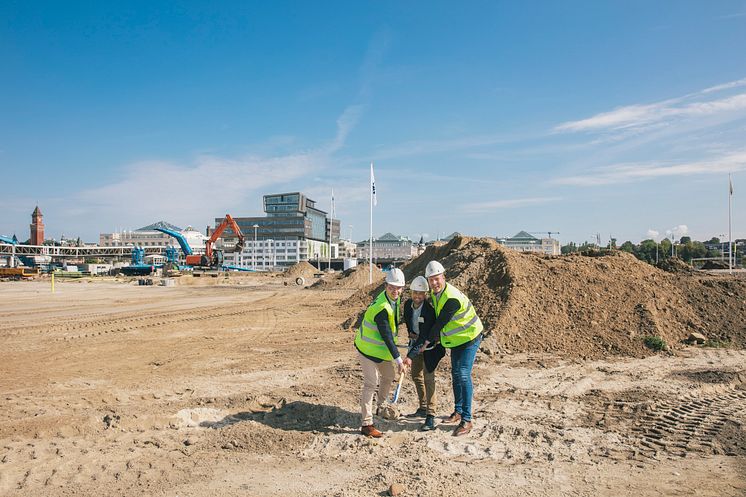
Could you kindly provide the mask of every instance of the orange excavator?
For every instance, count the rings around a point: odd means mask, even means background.
[[[213,246],[217,240],[229,226],[238,239],[238,241],[232,251],[235,252],[242,252],[245,241],[244,237],[238,225],[228,213],[225,218],[212,234],[205,244],[205,254],[187,255],[185,261],[187,265],[200,267],[219,268],[223,262],[223,252],[219,250],[215,250]]]

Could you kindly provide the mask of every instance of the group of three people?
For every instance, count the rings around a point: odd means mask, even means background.
[[[425,277],[418,276],[411,283],[411,298],[404,304],[404,317],[410,340],[406,357],[402,357],[397,346],[401,296],[406,284],[403,272],[399,269],[393,269],[387,273],[384,290],[375,299],[365,312],[361,325],[356,333],[354,343],[363,374],[363,387],[360,401],[362,422],[361,434],[379,439],[383,435],[373,424],[373,397],[377,394],[376,411],[380,410],[390,393],[396,376],[402,375],[410,366],[420,405],[413,416],[425,416],[421,430],[434,430],[436,405],[435,382],[435,369],[448,348],[451,353],[452,379],[454,399],[454,411],[443,423],[456,425],[453,436],[467,435],[472,429],[472,399],[473,393],[472,370],[477,351],[482,339],[483,325],[469,299],[460,290],[445,281],[445,270],[438,261],[432,261],[426,266]]]

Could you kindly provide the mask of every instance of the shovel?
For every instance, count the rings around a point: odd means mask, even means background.
[[[400,417],[400,413],[395,405],[398,401],[404,377],[403,371],[400,375],[398,383],[396,388],[388,404],[382,407],[381,414],[385,419],[394,420],[398,419]]]

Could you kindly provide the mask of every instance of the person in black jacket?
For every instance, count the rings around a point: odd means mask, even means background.
[[[404,303],[404,319],[409,333],[410,349],[404,363],[411,366],[411,375],[418,395],[419,405],[417,411],[407,417],[425,417],[425,422],[421,428],[424,432],[435,428],[434,419],[436,404],[435,370],[440,360],[445,354],[445,350],[430,334],[431,330],[436,318],[435,311],[426,298],[429,290],[427,280],[422,276],[417,276],[410,286],[411,298]],[[429,344],[437,344],[430,348]]]

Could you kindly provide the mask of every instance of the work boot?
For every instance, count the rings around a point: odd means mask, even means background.
[[[419,407],[414,413],[408,414],[404,417],[410,418],[414,418],[425,417],[427,413],[425,408]]]
[[[443,419],[443,424],[452,424],[459,423],[461,420],[461,414],[457,413],[458,412],[453,412],[450,416],[444,420]]]
[[[462,436],[467,434],[471,431],[472,427],[472,422],[468,421],[461,421],[461,423],[457,426],[452,435],[455,436]]]
[[[435,429],[434,416],[432,415],[427,415],[424,423],[419,430],[424,431],[430,431]]]
[[[383,433],[375,428],[373,425],[369,425],[361,427],[361,434],[365,435],[366,437],[373,438],[381,438],[383,435]]]

